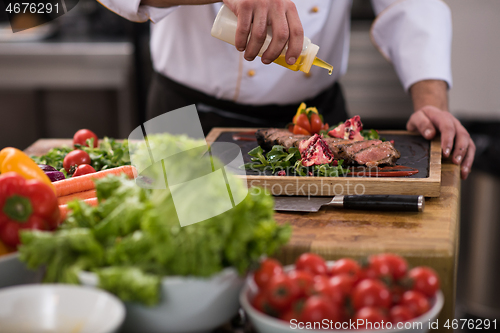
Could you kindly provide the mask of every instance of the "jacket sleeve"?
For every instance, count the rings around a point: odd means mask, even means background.
[[[167,16],[170,13],[178,7],[159,8],[148,6],[140,5],[140,0],[98,0],[102,5],[111,11],[131,21],[138,22],[145,22],[149,20],[155,23]]]
[[[371,0],[377,17],[371,28],[371,37],[373,42],[385,58],[392,62],[397,73],[406,91],[416,82],[428,79],[445,80],[450,88],[452,86],[451,57],[452,25],[450,9],[442,0]]]

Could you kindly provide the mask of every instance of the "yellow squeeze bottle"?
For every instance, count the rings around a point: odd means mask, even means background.
[[[309,38],[304,37],[304,39],[302,51],[296,62],[292,65],[286,64],[285,55],[289,45],[286,45],[281,54],[274,62],[282,66],[295,71],[300,71],[308,73],[313,65],[327,69],[331,75],[333,70],[333,66],[322,60],[316,57],[319,50],[319,46],[313,44]],[[211,32],[212,36],[235,46],[235,39],[237,23],[237,17],[229,8],[224,5],[223,4],[214,22]],[[266,39],[258,55],[261,56],[268,47],[272,39],[272,28],[268,26]]]

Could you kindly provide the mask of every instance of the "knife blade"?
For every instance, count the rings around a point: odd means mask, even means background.
[[[338,195],[332,198],[330,197],[310,197],[282,196],[274,197],[275,201],[274,209],[277,211],[318,212],[321,207],[328,206],[343,208],[363,210],[388,211],[397,211],[420,212],[424,211],[425,201],[423,196],[415,195]]]

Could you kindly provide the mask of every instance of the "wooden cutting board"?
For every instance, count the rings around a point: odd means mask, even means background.
[[[262,187],[274,195],[326,196],[362,194],[389,194],[412,195],[423,195],[427,197],[439,197],[441,181],[441,152],[440,139],[436,138],[429,142],[414,134],[406,131],[380,131],[380,136],[389,139],[394,139],[396,147],[402,155],[397,164],[414,167],[416,166],[419,171],[416,175],[409,177],[367,177],[363,176],[335,177],[314,177],[280,176],[247,173],[246,178],[249,185]],[[240,135],[256,130],[249,128],[213,128],[206,139],[209,144],[213,142],[230,142],[240,145],[244,159],[248,157],[247,153],[252,148],[258,146],[257,142],[251,142],[252,135]]]

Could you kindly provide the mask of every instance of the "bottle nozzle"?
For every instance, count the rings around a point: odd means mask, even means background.
[[[317,57],[315,57],[315,58],[313,61],[313,65],[315,65],[315,66],[327,69],[329,71],[329,75],[331,75],[333,71],[333,66],[328,63]]]

